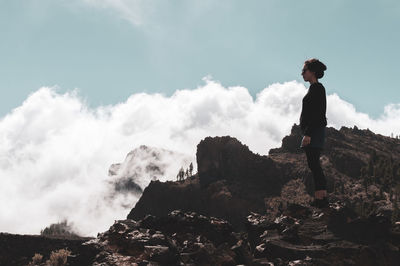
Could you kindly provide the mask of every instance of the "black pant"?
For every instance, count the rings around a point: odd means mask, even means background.
[[[315,190],[326,190],[326,179],[320,164],[320,154],[322,149],[321,148],[313,147],[307,147],[306,145],[305,149],[308,165],[313,175],[315,187]]]

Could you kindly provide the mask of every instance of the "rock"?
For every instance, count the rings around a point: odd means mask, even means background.
[[[387,137],[365,130],[343,127],[339,130],[327,127],[327,143],[321,157],[321,163],[327,179],[329,204],[327,208],[320,209],[310,206],[309,202],[313,195],[313,180],[308,169],[305,154],[297,149],[301,135],[298,125],[294,125],[289,136],[284,137],[281,148],[271,149],[268,157],[255,154],[238,140],[229,136],[204,138],[197,147],[198,174],[182,182],[152,180],[144,190],[139,201],[124,220],[118,220],[106,231],[98,234],[97,238],[75,242],[28,236],[0,234],[0,265],[26,265],[35,252],[41,252],[47,259],[53,247],[71,247],[73,254],[67,258],[70,265],[333,265],[381,265],[398,265],[400,245],[400,225],[395,223],[393,206],[386,191],[378,195],[383,186],[377,183],[364,187],[360,176],[361,170],[372,157],[390,163],[393,170],[400,169],[400,140]],[[110,178],[121,177],[122,165],[114,165],[110,171]],[[148,165],[148,171],[158,171],[156,165]]]

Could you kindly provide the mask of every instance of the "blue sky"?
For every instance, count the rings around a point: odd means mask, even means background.
[[[264,88],[273,83],[296,80],[308,86],[301,78],[300,73],[304,60],[315,56],[324,62],[328,68],[323,79],[328,94],[336,93],[343,99],[353,104],[357,110],[376,118],[382,113],[385,105],[400,102],[398,90],[400,36],[396,34],[400,26],[400,4],[395,1],[323,1],[306,0],[302,1],[234,1],[183,0],[164,1],[56,0],[0,0],[0,116],[4,116],[42,86],[59,86],[59,92],[66,92],[78,87],[81,96],[86,99],[90,106],[120,103],[136,92],[161,92],[168,96],[181,89],[193,89],[204,83],[201,78],[210,75],[225,86],[245,86],[253,97]]]

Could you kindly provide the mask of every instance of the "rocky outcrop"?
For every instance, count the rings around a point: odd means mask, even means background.
[[[289,136],[284,137],[280,148],[270,150],[268,156],[261,156],[250,151],[248,147],[236,139],[229,136],[204,138],[197,146],[197,157],[198,173],[182,183],[168,182],[151,182],[127,217],[133,219],[141,219],[147,214],[164,215],[177,208],[187,211],[193,210],[202,214],[226,219],[237,229],[243,229],[243,217],[252,212],[262,213],[267,211],[266,202],[273,198],[281,195],[282,191],[289,181],[300,178],[305,186],[305,190],[308,195],[314,195],[314,185],[312,176],[309,170],[304,152],[298,147],[302,137],[299,125],[294,125]],[[350,129],[343,127],[339,131],[332,128],[327,128],[327,136],[326,147],[321,156],[321,161],[327,180],[328,192],[342,190],[343,200],[349,195],[358,195],[362,187],[360,176],[360,168],[366,166],[374,148],[381,147],[376,151],[381,154],[388,155],[388,150],[395,160],[400,160],[400,144],[393,148],[399,140],[374,134],[367,130]],[[300,194],[297,200],[304,201],[304,195]]]
[[[289,180],[283,176],[280,168],[272,159],[267,156],[261,156],[250,151],[248,147],[235,138],[228,136],[222,137],[207,137],[197,145],[197,151],[196,155],[198,168],[198,173],[200,184],[204,187],[208,186],[209,184],[218,180],[226,180],[229,184],[237,183],[246,190],[250,189],[253,190],[257,189],[262,191],[266,194],[279,194],[282,186]]]
[[[240,239],[239,234],[236,234],[230,224],[223,220],[212,217],[208,217],[192,212],[184,212],[176,210],[163,217],[159,217],[148,215],[142,220],[136,221],[128,219],[116,221],[107,232],[101,234],[94,240],[88,242],[84,244],[95,247],[100,251],[95,259],[96,263],[104,263],[104,265],[115,265],[115,261],[130,263],[141,263],[141,265],[184,265],[188,264],[205,265],[233,265],[237,261],[243,261],[248,258],[243,257],[239,257],[232,248]]]
[[[396,265],[400,258],[399,248],[400,242],[400,233],[398,228],[394,231],[390,230],[390,222],[383,216],[372,215],[367,218],[360,218],[349,208],[336,201],[328,208],[321,210],[309,206],[290,203],[273,219],[264,215],[253,213],[246,217],[246,230],[241,232],[235,232],[232,226],[224,220],[205,216],[192,212],[173,211],[166,216],[160,217],[149,215],[137,222],[131,219],[116,221],[110,229],[85,245],[93,245],[99,252],[95,259],[96,263],[104,263],[108,265],[115,265],[115,260],[149,265],[269,265],[334,265],[366,265],[380,265],[384,261],[386,265]]]
[[[226,219],[238,230],[243,229],[246,215],[252,211],[261,213],[265,211],[265,196],[279,196],[283,186],[292,177],[284,174],[282,167],[267,156],[261,156],[253,153],[244,145],[234,138],[228,136],[211,138],[207,137],[197,145],[197,154],[198,174],[189,178],[184,182],[164,182],[152,181],[144,191],[140,199],[126,218],[133,219],[141,219],[147,214],[162,216],[177,208],[186,211],[194,211],[202,214]]]
[[[350,208],[333,198],[330,206],[322,210],[307,206],[291,203],[272,221],[259,214],[253,214],[248,217],[248,238],[254,258],[264,262],[271,261],[276,265],[386,265],[397,265],[400,258],[399,246],[400,236],[399,227],[391,228],[389,220],[383,216],[372,214],[366,218],[361,218]]]
[[[127,217],[135,220],[142,219],[145,215],[150,214],[157,216],[165,216],[170,212],[176,209],[180,209],[183,211],[194,211],[204,215],[227,219],[233,226],[239,230],[244,228],[245,217],[249,210],[261,212],[265,209],[263,197],[259,196],[259,200],[255,199],[258,195],[249,195],[245,194],[242,198],[233,194],[232,190],[225,180],[214,182],[205,189],[200,186],[198,178],[192,180],[188,181],[184,184],[180,184],[176,182],[166,182],[152,181],[150,185],[146,188],[141,198]],[[251,201],[251,197],[256,200]]]
[[[400,140],[374,133],[367,129],[361,130],[354,126],[353,128],[341,127],[339,131],[328,126],[326,132],[326,143],[322,154],[325,155],[334,169],[344,174],[355,179],[360,178],[360,169],[367,164],[372,153],[375,152],[379,155],[388,157],[392,156],[394,160],[400,160]],[[285,136],[282,140],[282,147],[271,149],[268,155],[279,154],[287,155],[288,153],[297,154],[301,154],[305,153],[299,147],[302,137],[301,130],[299,126],[295,124],[292,128],[290,136]]]
[[[144,190],[142,196],[125,220],[118,220],[105,232],[98,234],[97,238],[79,244],[68,258],[69,265],[316,265],[398,265],[400,241],[400,214],[395,214],[400,194],[400,140],[375,134],[370,131],[343,127],[339,130],[327,127],[327,143],[320,159],[328,182],[329,208],[318,209],[309,205],[314,186],[304,153],[299,147],[302,135],[298,125],[294,125],[289,136],[283,138],[281,147],[270,150],[268,156],[256,155],[238,140],[229,136],[204,138],[197,146],[197,156],[198,173],[181,182],[152,180]],[[26,261],[33,253],[33,248],[28,252],[13,253],[13,259],[6,260],[5,253],[0,256],[0,265],[5,261],[12,265],[18,261]],[[21,242],[11,240],[14,236],[0,235],[1,248],[5,251],[20,247]],[[121,171],[121,165],[115,165],[109,169],[112,177]],[[49,246],[41,251],[49,256]],[[40,240],[37,245],[47,245]]]

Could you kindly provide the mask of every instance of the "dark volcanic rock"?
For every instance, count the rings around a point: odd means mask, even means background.
[[[377,238],[377,233],[368,234],[368,231],[375,232],[384,227],[381,219],[371,219],[354,223],[350,218],[354,216],[348,208],[338,202],[332,202],[329,207],[322,210],[312,207],[295,204],[289,204],[282,214],[273,221],[262,215],[255,214],[248,216],[248,240],[255,258],[265,258],[273,262],[279,262],[283,265],[288,265],[290,261],[299,260],[308,263],[304,265],[381,265],[382,261],[386,261],[386,265],[397,265],[400,258],[399,247],[400,242],[397,233],[390,231],[390,224]],[[353,234],[343,235],[342,232],[348,232],[355,229],[358,231]],[[362,229],[356,229],[359,224],[363,224]],[[364,256],[368,255],[368,259]]]
[[[137,222],[130,219],[116,221],[109,230],[99,235],[97,239],[89,241],[85,245],[93,247],[98,250],[99,255],[95,258],[96,263],[102,263],[106,265],[119,265],[114,262],[116,261],[134,264],[147,261],[153,265],[235,265],[239,262],[248,264],[252,259],[249,248],[239,234],[235,233],[231,225],[226,221],[212,217],[208,217],[192,212],[184,212],[176,210],[163,217],[148,215],[143,219]]]
[[[203,215],[219,217],[228,220],[235,228],[239,229],[244,227],[245,218],[249,211],[256,211],[261,212],[265,208],[262,195],[258,200],[251,201],[245,197],[233,197],[233,189],[227,185],[225,180],[221,180],[212,184],[205,189],[200,186],[197,178],[193,180],[187,180],[186,183],[172,182],[166,182],[152,181],[149,186],[145,189],[141,198],[136,204],[134,209],[132,209],[127,218],[137,220],[144,218],[147,214],[151,214],[155,216],[165,216],[170,212],[176,209],[184,211],[194,211]],[[254,197],[258,195],[250,195]]]
[[[64,243],[28,237],[27,253],[21,250],[23,240],[18,236],[0,235],[0,264],[14,265],[18,262],[27,262],[35,252],[41,252],[48,256],[51,247],[71,247],[74,255],[67,258],[69,265],[367,265],[400,265],[400,214],[397,208],[400,192],[400,140],[375,134],[370,131],[343,127],[339,130],[327,127],[327,142],[321,157],[321,164],[327,179],[327,187],[330,204],[328,208],[318,209],[310,206],[309,202],[312,198],[314,185],[304,152],[298,147],[302,138],[299,126],[294,125],[289,136],[284,137],[281,148],[271,149],[268,156],[256,155],[236,139],[229,136],[206,138],[197,145],[198,173],[182,182],[167,182],[153,181],[145,188],[141,197],[126,219],[116,221],[108,231],[98,234],[97,238],[84,243],[72,242]],[[112,173],[118,171],[119,166],[114,166]]]
[[[178,184],[173,182],[161,184],[152,183],[129,215],[129,218],[140,219],[147,213],[165,215],[165,212],[178,208],[187,211],[191,210],[207,215],[225,219],[231,223],[234,229],[247,232],[249,244],[254,256],[262,262],[263,257],[278,264],[297,259],[306,265],[321,265],[340,260],[338,265],[359,264],[372,265],[381,259],[391,261],[397,257],[398,245],[398,233],[391,233],[390,212],[383,203],[377,208],[386,210],[384,215],[378,212],[372,213],[366,217],[361,217],[355,210],[357,202],[368,197],[364,191],[360,176],[361,168],[367,166],[373,151],[385,157],[393,156],[395,162],[400,160],[400,141],[395,139],[375,134],[368,130],[350,129],[343,126],[339,131],[333,128],[327,128],[327,142],[321,157],[321,162],[327,178],[328,190],[332,202],[336,204],[326,213],[317,214],[308,204],[307,193],[313,196],[313,181],[304,153],[299,147],[302,135],[299,126],[293,125],[290,137],[286,136],[282,141],[282,147],[270,150],[269,156],[261,156],[252,152],[237,140],[228,136],[211,138],[207,137],[199,143],[197,151],[198,174],[193,178]],[[392,247],[389,256],[385,250],[374,247],[374,239]],[[280,202],[278,212],[272,212],[267,206],[276,199]],[[244,214],[257,220],[257,226],[252,226],[242,218]],[[376,250],[375,258],[364,261],[370,249]],[[299,178],[305,186],[305,191],[295,187]],[[264,239],[263,243],[257,242],[259,238]],[[293,204],[300,201],[304,204]],[[247,212],[243,207],[248,205]],[[387,241],[392,238],[393,244]]]
[[[328,228],[341,238],[346,239],[350,241],[364,244],[388,238],[389,234],[390,234],[391,222],[388,218],[382,215],[372,214],[365,218],[360,217],[351,209],[347,207],[342,207],[339,211],[335,211],[331,216],[327,224]]]
[[[282,147],[270,150],[270,154],[266,156],[252,153],[248,148],[236,139],[229,136],[204,138],[197,146],[197,155],[198,174],[181,182],[151,182],[144,191],[140,199],[128,215],[130,219],[141,219],[147,214],[158,216],[165,215],[176,208],[185,211],[194,211],[201,214],[225,219],[231,223],[236,230],[243,230],[245,221],[243,218],[252,212],[261,213],[269,212],[268,204],[271,200],[280,196],[286,200],[307,203],[314,192],[314,182],[308,167],[305,155],[299,147],[301,133],[299,125],[293,125],[290,135],[285,137],[282,141]],[[357,198],[364,197],[362,190],[363,185],[359,175],[361,167],[366,167],[370,158],[372,149],[383,156],[391,155],[395,161],[400,161],[400,141],[395,139],[374,134],[368,130],[350,129],[342,127],[339,131],[333,128],[327,128],[327,143],[321,157],[321,163],[327,179],[327,188],[329,193],[335,193],[336,198],[356,204]],[[299,190],[289,196],[290,190],[286,189],[292,180],[301,179],[306,188],[306,196]]]
[[[265,196],[279,196],[283,185],[292,177],[284,174],[286,165],[278,164],[268,157],[252,153],[247,147],[234,138],[226,136],[213,138],[207,137],[198,144],[197,154],[198,174],[182,183],[176,182],[162,182],[152,181],[144,191],[142,196],[130,213],[127,218],[132,219],[141,219],[147,214],[152,214],[157,216],[164,215],[175,209],[180,209],[186,211],[195,211],[202,214],[226,219],[237,229],[243,229],[246,216],[252,211],[262,213],[265,209]]]
[[[285,182],[289,181],[284,179],[277,166],[269,157],[252,153],[247,146],[242,144],[236,139],[229,136],[223,137],[207,137],[197,145],[197,154],[196,154],[200,183],[204,188],[214,181],[225,179],[230,183],[237,182],[241,185],[253,189],[258,188],[268,194],[277,194]]]
[[[67,258],[69,265],[368,265],[381,265],[382,260],[387,265],[396,265],[400,259],[400,239],[399,234],[387,229],[377,240],[367,236],[360,241],[356,237],[352,239],[348,237],[342,239],[342,232],[356,228],[349,217],[355,217],[347,207],[339,202],[331,202],[329,207],[322,210],[310,206],[293,203],[288,204],[281,214],[273,219],[266,215],[253,213],[246,217],[246,231],[237,232],[227,221],[213,217],[209,217],[192,212],[172,211],[167,216],[159,217],[148,215],[137,221],[129,219],[116,221],[107,231],[100,233],[97,237],[73,248],[75,256]],[[378,219],[371,219],[363,225],[365,232],[372,231],[382,227],[382,221]],[[13,261],[9,261],[3,256],[0,263],[11,262],[5,265],[21,265]],[[19,262],[28,262],[20,257]],[[54,244],[48,241],[46,245]],[[38,246],[36,251],[41,250]]]

